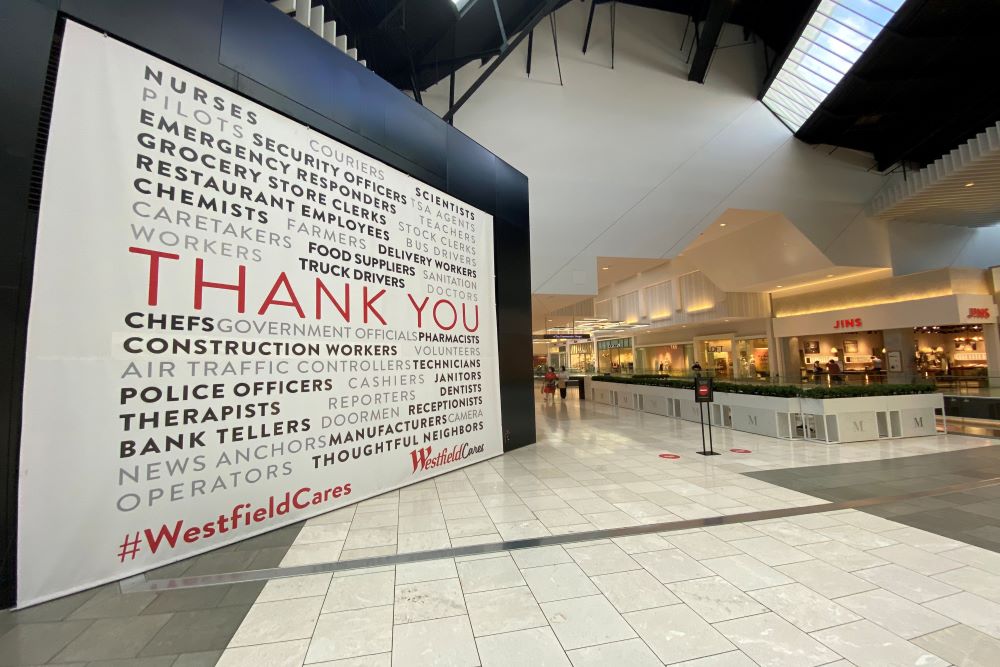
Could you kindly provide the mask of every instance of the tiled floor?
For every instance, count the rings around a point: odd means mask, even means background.
[[[1000,665],[1000,554],[862,512],[846,510],[770,520],[341,572],[278,579],[237,589],[199,588],[174,593],[206,598],[193,610],[179,594],[174,607],[152,594],[113,595],[116,618],[102,608],[99,595],[0,617],[0,664],[84,663],[131,657],[121,664],[325,665],[690,665],[700,667],[754,665]],[[697,425],[575,401],[539,408],[539,444],[306,522],[266,557],[288,566],[589,530],[816,504],[824,500],[747,476],[746,472],[890,459],[982,448],[996,441],[954,436],[835,446],[783,442],[730,431],[716,431],[716,447],[726,455],[706,458],[693,454],[699,443]],[[153,574],[158,578],[200,572],[193,564]],[[250,568],[219,552],[233,570]],[[664,451],[681,455],[673,461],[658,457]],[[730,454],[732,447],[753,450],[750,454]],[[219,637],[228,641],[219,659]]]

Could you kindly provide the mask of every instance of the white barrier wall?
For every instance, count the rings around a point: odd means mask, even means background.
[[[715,391],[714,402],[707,406],[706,417],[716,426],[783,439],[804,439],[827,443],[861,442],[881,439],[932,435],[936,433],[936,410],[944,411],[943,395],[937,393],[828,399],[792,398],[727,393]],[[693,390],[590,380],[586,394],[600,403],[698,422],[700,417],[698,405],[693,399]]]

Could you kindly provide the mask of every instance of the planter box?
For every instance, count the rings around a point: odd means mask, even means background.
[[[924,394],[816,399],[804,397],[781,397],[715,392],[715,402],[706,406],[706,420],[710,419],[714,426],[783,439],[803,439],[830,444],[932,435],[936,433],[935,409],[943,409],[943,396],[939,394]],[[693,390],[668,387],[588,380],[587,392],[599,403],[695,422],[700,422],[699,405],[693,400]]]

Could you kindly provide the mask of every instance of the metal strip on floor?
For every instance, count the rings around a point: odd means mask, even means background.
[[[1000,484],[1000,477],[943,486],[928,490],[910,492],[902,494],[771,510],[765,510],[722,516],[581,532],[441,549],[297,566],[271,568],[216,574],[149,580],[143,574],[123,580],[120,585],[122,593],[143,592],[155,592],[251,582],[282,578],[395,565],[448,558],[476,555],[613,538],[757,521],[850,509],[855,509],[983,488]]]

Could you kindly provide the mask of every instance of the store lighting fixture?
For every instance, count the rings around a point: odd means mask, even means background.
[[[826,278],[833,278],[834,276],[834,274],[827,274]]]
[[[896,13],[905,0],[821,0],[804,30],[762,99],[763,103],[787,126],[794,132],[800,129],[844,77]]]
[[[784,286],[780,285],[775,286],[779,289],[784,288],[782,287]]]
[[[720,227],[726,227],[726,223],[720,223]]]
[[[976,184],[973,182],[969,182],[965,184],[964,187],[969,188],[967,187],[972,187]]]
[[[610,267],[605,266],[601,268],[603,269],[601,270],[609,270]]]

